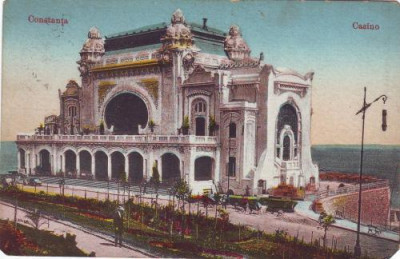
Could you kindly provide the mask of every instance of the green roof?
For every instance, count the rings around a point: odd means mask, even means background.
[[[164,23],[161,23],[145,26],[132,30],[121,32],[116,33],[106,36],[107,39],[110,38],[132,35],[145,32],[156,31],[154,30],[164,29],[168,27],[168,23],[162,22]],[[224,31],[210,27],[207,26],[207,29],[204,29],[202,25],[195,23],[189,23],[188,25],[190,26],[192,30],[205,33],[222,36],[224,36],[227,34]]]
[[[113,34],[106,36],[106,38],[112,38],[117,37],[130,35],[137,34],[139,33],[152,31],[160,29],[167,28],[168,24],[167,25],[164,21],[163,23],[161,23],[145,26],[132,30],[121,32]]]
[[[189,23],[189,26],[190,24],[192,30],[198,31],[211,34],[223,36],[226,36],[226,32],[215,28],[209,27],[207,25],[207,29],[204,29],[202,24],[193,23]]]
[[[220,44],[197,38],[195,38],[194,41],[195,46],[196,46],[201,49],[201,52],[206,53],[224,56],[226,55],[224,49],[224,45],[220,43]]]
[[[107,51],[105,52],[105,56],[119,54],[126,53],[131,52],[129,53],[136,52],[149,49],[158,49],[161,47],[161,43],[157,43],[157,44],[146,45],[130,48],[121,49],[117,50]]]

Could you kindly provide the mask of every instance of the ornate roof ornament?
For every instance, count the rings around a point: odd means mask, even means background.
[[[239,27],[236,25],[232,25],[229,30],[229,34],[226,38],[224,44],[224,48],[229,58],[230,59],[236,61],[245,59],[249,58],[251,50],[250,49],[247,44],[242,37],[240,31]]]
[[[185,19],[183,13],[180,9],[177,9],[173,14],[171,20],[171,22],[172,24],[183,23],[185,22]]]
[[[104,53],[104,41],[101,37],[100,31],[95,27],[93,27],[89,30],[88,34],[88,38],[84,44],[81,51],[81,55],[86,52],[99,53]]]
[[[168,27],[165,35],[160,39],[163,43],[163,49],[185,49],[190,47],[193,45],[192,34],[190,29],[185,23],[185,19],[183,13],[179,8],[173,14],[171,19],[171,23]]]
[[[92,64],[100,60],[102,56],[103,56],[105,52],[104,45],[104,41],[101,37],[100,31],[95,27],[93,27],[89,30],[88,34],[88,38],[85,43],[84,43],[80,53],[81,57],[81,59],[77,62],[80,66],[79,65],[78,69],[81,73],[81,76],[86,76],[88,73],[90,64]]]
[[[66,86],[66,90],[63,92],[63,96],[77,96],[79,93],[79,86],[75,80],[70,80]]]

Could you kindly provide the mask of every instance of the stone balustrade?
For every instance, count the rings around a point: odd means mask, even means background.
[[[17,137],[17,141],[22,143],[25,142],[81,142],[98,142],[113,143],[117,142],[130,143],[136,143],[141,144],[145,143],[152,144],[194,144],[217,145],[217,138],[213,136],[206,136],[184,135],[48,135],[26,134],[18,134]]]

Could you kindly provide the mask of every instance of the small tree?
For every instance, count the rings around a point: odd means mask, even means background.
[[[325,249],[326,245],[326,241],[327,231],[329,228],[335,221],[334,217],[330,214],[325,214],[327,213],[323,212],[320,214],[319,221],[319,227],[323,229],[324,231],[323,242],[323,246]]]
[[[105,128],[104,125],[104,121],[102,120],[101,119],[99,127],[99,131],[100,135],[104,135]]]
[[[45,222],[44,222],[42,217],[41,216],[41,212],[37,209],[32,210],[34,211],[29,211],[25,217],[28,219],[28,224],[35,228],[35,229],[39,229]]]
[[[183,121],[182,128],[183,134],[186,135],[188,134],[188,131],[190,126],[189,121],[189,117],[187,116],[185,116]]]
[[[42,124],[41,122],[38,128],[40,136],[44,128],[43,122]]]
[[[125,171],[121,171],[118,176],[118,194],[119,192],[119,184],[121,184],[123,188],[124,194],[123,193],[124,197],[124,204],[125,202],[125,189],[127,181],[127,175]]]
[[[215,193],[214,195],[215,205],[215,231],[217,228],[217,218],[218,206],[221,200],[221,195],[219,193]]]
[[[213,136],[215,132],[215,131],[217,128],[218,127],[216,123],[215,118],[214,116],[210,115],[209,118],[209,132],[210,136]]]
[[[174,188],[176,191],[176,197],[180,200],[182,201],[182,214],[181,221],[182,239],[184,236],[184,226],[185,208],[185,199],[186,201],[189,196],[190,192],[189,186],[186,181],[182,180],[184,179],[179,179],[176,183]]]
[[[152,133],[154,131],[154,127],[157,125],[155,123],[151,118],[148,124],[149,127]]]
[[[150,183],[154,188],[156,192],[156,197],[155,206],[156,218],[157,216],[158,198],[158,194],[160,182],[160,176],[159,174],[157,162],[155,161],[152,168],[152,175],[150,179]]]

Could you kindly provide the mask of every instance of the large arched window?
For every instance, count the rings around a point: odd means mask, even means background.
[[[279,113],[277,118],[276,131],[276,156],[280,158],[285,161],[297,159],[297,153],[298,141],[300,132],[299,127],[299,119],[297,111],[293,105],[287,103],[280,108]]]
[[[192,125],[194,125],[195,133],[195,135],[200,136],[205,136],[206,134],[207,122],[206,118],[208,117],[207,114],[207,105],[205,100],[200,98],[198,98],[192,102],[192,110],[191,114],[192,118]]]
[[[284,129],[285,125],[289,125],[291,128],[294,134],[295,140],[297,143],[298,133],[298,118],[296,109],[290,104],[286,104],[281,107],[278,115],[277,128],[277,139],[279,139],[280,134],[283,129]]]

